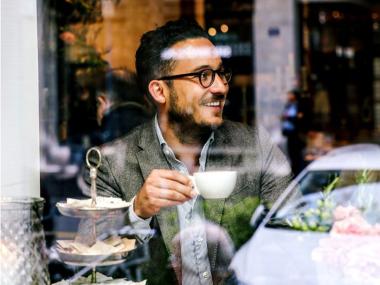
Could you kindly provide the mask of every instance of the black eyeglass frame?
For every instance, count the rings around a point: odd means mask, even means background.
[[[156,80],[169,80],[178,79],[189,76],[194,76],[198,77],[199,82],[202,87],[207,88],[211,86],[214,83],[215,79],[215,75],[218,74],[220,78],[224,81],[225,80],[227,85],[229,83],[232,77],[232,72],[229,68],[225,69],[224,68],[222,69],[214,70],[210,68],[209,68],[196,72],[181,74],[166,76],[161,77]],[[212,75],[210,83],[206,86],[202,84],[201,75],[206,71],[211,71]],[[228,76],[226,75],[229,74]]]

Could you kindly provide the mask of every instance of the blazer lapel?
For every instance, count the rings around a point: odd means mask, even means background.
[[[141,134],[139,142],[140,151],[135,155],[139,165],[145,181],[153,169],[171,169],[161,150],[161,146],[158,140],[155,129],[153,120],[146,128],[144,128]],[[168,252],[173,252],[173,245],[172,241],[174,237],[179,231],[179,224],[177,212],[177,207],[170,207],[168,208],[163,208],[157,216],[157,218],[163,239]]]
[[[155,132],[154,125],[154,120],[150,124],[146,125],[146,127],[142,130],[139,142],[140,151],[136,154],[136,158],[139,164],[144,179],[145,181],[153,169],[171,169],[163,154],[157,137]]]

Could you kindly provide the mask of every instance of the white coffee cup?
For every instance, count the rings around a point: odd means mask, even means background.
[[[206,199],[220,199],[227,198],[231,194],[234,189],[236,183],[237,175],[237,171],[207,171],[205,172],[195,172],[193,176],[194,177],[193,182],[195,181],[195,190]]]

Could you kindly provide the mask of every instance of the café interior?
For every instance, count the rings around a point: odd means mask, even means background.
[[[98,163],[87,159],[91,151],[101,159],[98,147],[125,135],[133,128],[155,117],[155,106],[137,86],[135,79],[135,53],[143,34],[170,21],[182,18],[195,20],[208,34],[211,41],[219,49],[223,64],[232,70],[223,118],[250,126],[260,125],[266,129],[271,140],[294,163],[288,145],[290,141],[282,129],[282,118],[289,92],[296,90],[299,108],[303,109],[298,132],[301,143],[297,146],[302,162],[293,177],[319,158],[335,148],[359,143],[378,145],[380,137],[380,0],[79,0],[46,1],[26,0],[4,0],[2,4],[1,125],[0,284],[160,284],[160,273],[147,266],[155,255],[149,246],[134,239],[134,230],[127,226],[116,229],[117,216],[124,215],[131,202],[120,199],[97,201],[106,205],[102,211],[91,210],[89,197],[84,192],[83,169],[98,169]],[[209,230],[223,232],[223,240],[219,242],[230,262],[234,255],[260,229],[251,223],[260,204],[255,196],[242,202],[227,219],[232,221],[230,227]],[[122,100],[128,114],[120,112],[123,122],[106,124],[107,107],[99,94],[107,83],[113,85],[115,92],[128,89]],[[96,251],[84,256],[69,241],[97,244],[100,237],[110,243],[101,243]],[[215,284],[282,284],[270,279],[251,281],[238,275],[224,283],[212,280]],[[380,265],[376,264],[375,277],[364,284],[380,283]],[[318,283],[319,270],[313,282],[292,284],[344,284],[340,283]],[[110,72],[123,81],[106,81]],[[205,270],[202,278],[210,281]],[[229,269],[229,262],[220,271]],[[116,233],[117,241],[111,238]]]

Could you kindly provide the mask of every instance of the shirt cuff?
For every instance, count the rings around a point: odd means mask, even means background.
[[[131,205],[129,208],[129,214],[128,212],[130,222],[132,227],[138,232],[138,230],[149,230],[151,229],[150,224],[152,217],[145,219],[141,218],[135,213],[134,208],[134,201],[136,197],[132,197],[134,198],[131,201]],[[152,236],[152,234],[137,233],[136,235],[139,240],[143,242],[145,242],[149,240]]]

